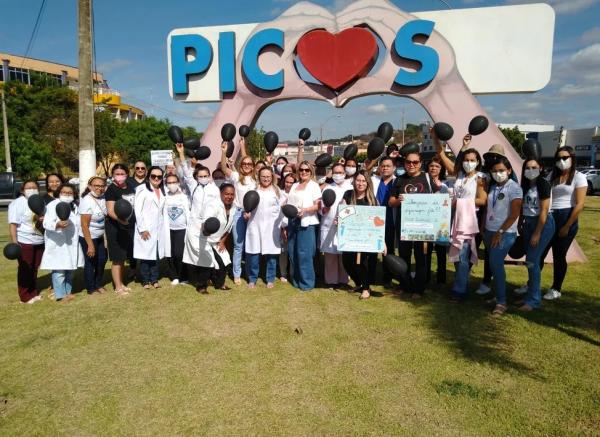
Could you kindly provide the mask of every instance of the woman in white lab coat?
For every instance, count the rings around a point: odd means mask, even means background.
[[[334,223],[337,216],[338,206],[342,200],[343,196],[347,189],[345,181],[345,170],[344,165],[338,163],[332,166],[333,183],[325,187],[323,191],[329,189],[334,191],[336,195],[335,202],[329,207],[322,207],[320,211],[321,215],[320,230],[320,249],[324,254],[325,265],[324,272],[324,279],[327,286],[334,288],[348,283],[348,276],[343,266],[341,253],[337,249],[337,225]]]
[[[134,258],[140,259],[140,273],[144,289],[159,288],[159,269],[158,260],[170,256],[170,237],[168,221],[165,205],[166,200],[163,182],[164,172],[159,166],[152,166],[149,170],[146,182],[138,187],[136,191],[134,204],[136,219],[134,238]]]
[[[275,184],[275,177],[270,167],[264,167],[258,172],[259,184],[257,191],[260,197],[260,201],[256,209],[250,213],[244,213],[244,217],[247,221],[247,226],[245,240],[246,262],[248,273],[248,287],[253,288],[258,278],[260,255],[264,256],[266,260],[266,276],[267,288],[272,288],[276,275],[277,260],[281,251],[282,229],[286,224],[280,208],[286,199]]]
[[[56,301],[65,301],[73,299],[72,290],[73,272],[84,265],[83,253],[79,243],[79,228],[80,224],[77,207],[75,203],[75,190],[72,185],[64,184],[57,190],[59,197],[47,205],[46,213],[43,220],[45,245],[45,250],[41,262],[40,269],[52,271],[51,277]],[[57,215],[56,208],[62,202],[69,203],[71,212],[67,220],[60,220]]]

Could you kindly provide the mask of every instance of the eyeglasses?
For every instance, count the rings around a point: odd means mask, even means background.
[[[301,173],[306,172],[310,173],[311,170],[307,168],[300,168],[299,171]]]
[[[406,165],[410,165],[415,166],[419,164],[420,164],[421,161],[420,160],[416,160],[412,161],[410,160],[406,160],[404,161]]]
[[[161,175],[151,174],[150,177],[152,179],[160,180],[164,177]]]
[[[135,167],[135,170],[146,170],[146,168],[144,167]]]
[[[91,187],[96,189],[100,188],[104,188],[107,186],[105,185],[91,185]]]
[[[560,156],[558,157],[557,157],[556,161],[563,160],[561,161],[565,161],[571,158],[569,157],[571,156]]]

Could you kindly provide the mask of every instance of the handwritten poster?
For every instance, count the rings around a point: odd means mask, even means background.
[[[338,250],[345,252],[369,252],[378,253],[383,251],[385,240],[385,227],[386,207],[375,206],[339,205],[338,210],[338,229],[337,233],[338,241]]]
[[[450,238],[451,204],[450,198],[448,194],[409,194],[404,196],[404,200],[401,206],[401,218],[400,239],[403,241],[434,241],[440,243],[448,243]]]
[[[173,154],[171,150],[151,150],[151,165],[154,166],[164,167],[164,166],[173,164]]]

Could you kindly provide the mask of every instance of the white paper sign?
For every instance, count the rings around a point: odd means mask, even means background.
[[[151,150],[151,165],[154,166],[164,167],[167,165],[173,165],[173,155],[171,150]]]

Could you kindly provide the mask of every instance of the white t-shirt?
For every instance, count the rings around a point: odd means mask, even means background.
[[[248,191],[255,190],[257,185],[255,181],[249,176],[244,176],[244,185],[240,181],[240,174],[234,170],[231,174],[230,178],[234,185],[235,189],[235,194],[234,205],[238,208],[243,209],[243,199],[245,195]]]
[[[522,187],[510,178],[502,187],[495,184],[492,186],[488,195],[487,206],[486,224],[485,226],[486,230],[495,232],[499,230],[510,214],[511,202],[516,199],[523,199]],[[515,220],[511,226],[506,232],[515,233],[517,229],[518,220]]]
[[[79,215],[84,214],[91,215],[91,219],[89,225],[90,234],[92,239],[101,238],[104,234],[105,224],[105,220],[107,213],[106,202],[104,198],[96,198],[90,193],[82,198],[79,207]],[[84,237],[80,226],[79,236]]]
[[[576,198],[575,189],[588,186],[586,176],[576,170],[571,185],[563,184],[552,185],[552,198],[551,209],[554,210],[570,208],[574,207],[576,204]]]
[[[165,204],[169,221],[169,230],[179,230],[186,229],[187,225],[187,219],[190,207],[190,204],[187,196],[182,191],[175,194],[167,193],[166,197]]]
[[[34,214],[29,208],[25,196],[21,196],[10,203],[8,210],[8,222],[17,225],[17,242],[24,244],[35,245],[44,244],[44,236],[34,225],[33,218]]]
[[[314,205],[314,201],[321,199],[322,195],[319,185],[315,181],[311,180],[306,185],[306,187],[302,190],[298,189],[300,183],[294,183],[288,195],[288,199],[287,203],[296,206],[298,209],[303,208],[308,208]],[[301,226],[305,227],[319,224],[319,221],[317,212],[305,213],[301,219]]]

